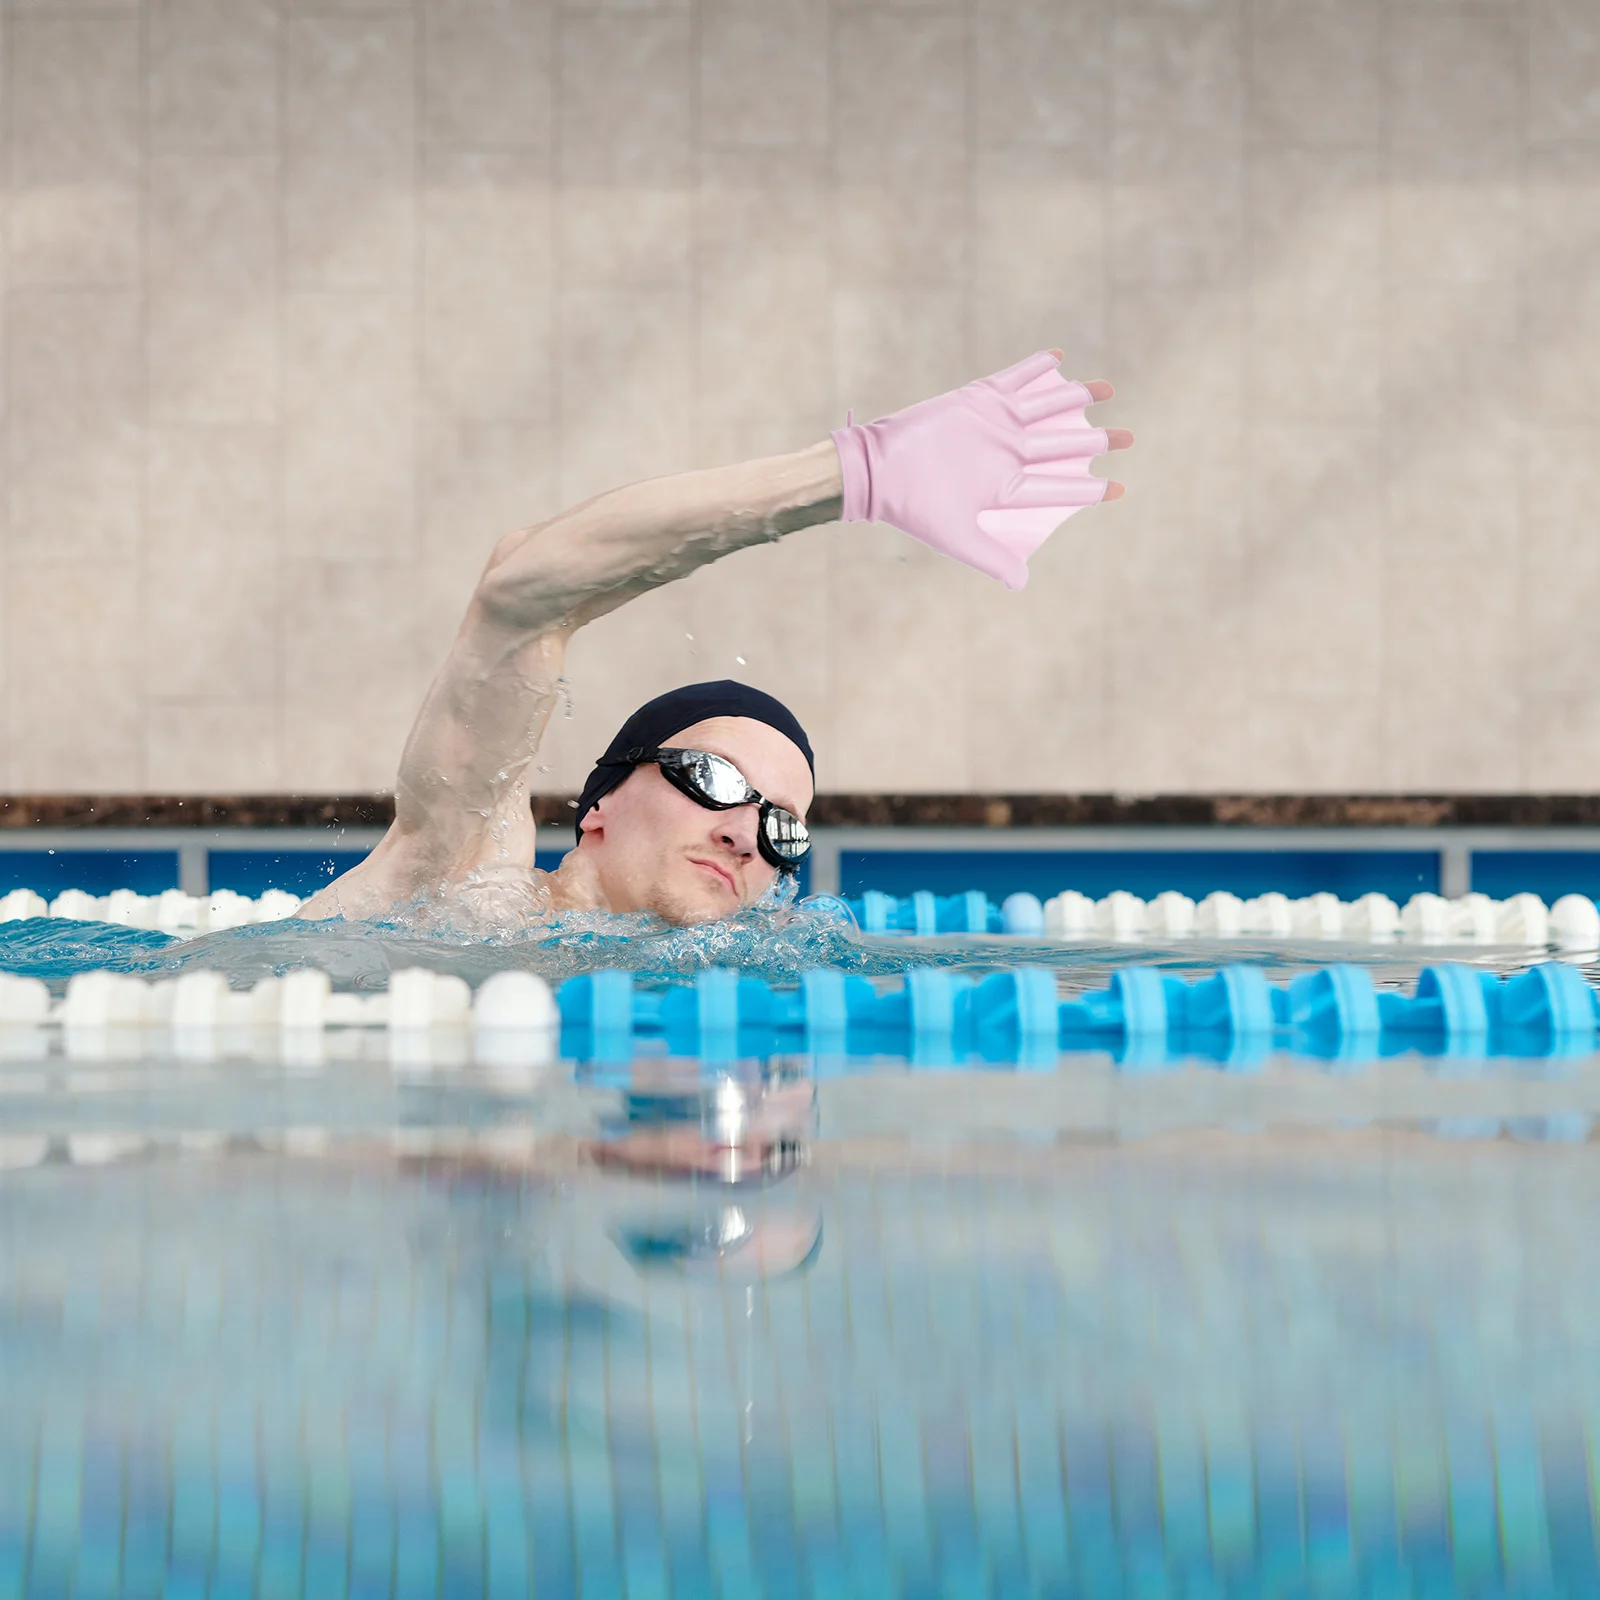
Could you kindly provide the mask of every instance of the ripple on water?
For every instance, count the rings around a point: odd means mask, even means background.
[[[507,967],[535,971],[554,984],[579,973],[606,968],[631,969],[647,982],[683,978],[713,967],[732,967],[780,984],[809,969],[830,968],[872,977],[890,977],[913,967],[936,965],[981,972],[1023,963],[1050,966],[1068,991],[1102,986],[1113,968],[1135,962],[1193,977],[1239,961],[1263,965],[1279,980],[1315,965],[1348,960],[1367,966],[1380,986],[1410,984],[1421,965],[1442,959],[1467,960],[1492,970],[1518,970],[1539,957],[1521,949],[1423,950],[1399,946],[1193,941],[1167,947],[1093,944],[956,936],[925,940],[862,935],[838,902],[819,897],[791,908],[753,909],[732,920],[686,928],[671,926],[649,915],[570,912],[508,936],[409,923],[287,920],[220,931],[185,940],[150,930],[61,919],[30,919],[0,925],[0,970],[45,979],[59,989],[77,972],[106,969],[157,978],[196,969],[221,970],[237,988],[302,967],[324,969],[339,988],[382,989],[393,971],[413,966],[457,974],[474,984]]]

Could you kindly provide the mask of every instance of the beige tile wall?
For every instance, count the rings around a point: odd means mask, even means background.
[[[851,409],[870,417],[1056,342],[1070,372],[1119,384],[1105,418],[1139,430],[1126,503],[1073,520],[1035,560],[1032,586],[1017,596],[882,527],[823,528],[735,558],[592,627],[571,652],[572,715],[556,719],[541,782],[570,789],[626,710],[674,681],[739,674],[788,696],[813,729],[828,790],[1176,791],[1589,790],[1600,784],[1600,536],[1600,11],[1591,0],[156,0],[12,0],[0,16],[5,180],[0,788],[16,791],[337,791],[387,787],[412,713],[495,538],[611,483],[813,443]]]

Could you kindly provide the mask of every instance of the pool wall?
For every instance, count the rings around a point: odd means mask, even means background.
[[[1600,898],[1600,828],[1560,828],[944,828],[818,828],[801,890],[858,896],[869,889],[889,894],[984,892],[997,902],[1016,891],[1047,897],[1071,889],[1098,898],[1117,888],[1147,897],[1171,889],[1198,899],[1217,889],[1245,896],[1274,892],[1296,897],[1325,892],[1346,900],[1381,892],[1402,903],[1414,893],[1536,894],[1549,903],[1569,892]],[[185,828],[113,829],[18,828],[0,840],[0,894],[23,887],[51,897],[68,888],[101,894],[123,887],[150,895],[172,887],[202,895],[222,888],[254,896],[274,888],[306,896],[361,860],[383,834],[380,828],[313,829]],[[539,829],[539,865],[551,868],[571,845],[569,829]]]

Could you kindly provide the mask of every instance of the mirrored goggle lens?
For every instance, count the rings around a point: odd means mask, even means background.
[[[774,806],[767,814],[764,825],[765,835],[773,851],[785,861],[798,861],[806,855],[810,847],[809,837],[805,824],[792,814]]]
[[[688,774],[692,782],[705,796],[719,805],[732,806],[745,803],[751,791],[743,775],[733,764],[718,756],[709,754],[697,754],[688,765]]]

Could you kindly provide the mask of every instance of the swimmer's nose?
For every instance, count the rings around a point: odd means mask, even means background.
[[[715,840],[726,848],[745,858],[753,857],[757,850],[756,835],[758,815],[756,806],[742,806],[718,815],[718,825],[714,831]]]

